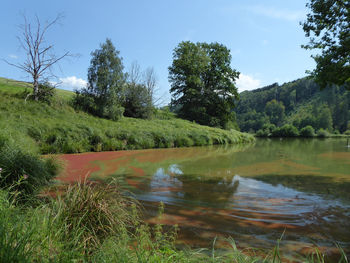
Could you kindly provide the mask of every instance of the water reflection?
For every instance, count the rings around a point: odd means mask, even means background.
[[[252,244],[262,247],[271,247],[285,230],[285,244],[290,250],[293,245],[295,250],[310,246],[315,242],[320,246],[333,247],[335,240],[346,249],[350,247],[350,207],[338,200],[328,200],[319,195],[306,193],[280,184],[272,184],[251,178],[247,178],[236,175],[228,174],[224,177],[207,177],[184,174],[177,164],[176,173],[169,172],[173,169],[160,169],[150,178],[148,194],[137,195],[137,198],[143,201],[147,208],[155,209],[155,204],[161,201],[165,203],[165,215],[161,221],[157,221],[154,213],[150,213],[148,219],[150,223],[178,224],[191,239],[199,244],[204,240],[210,240],[218,235],[226,236],[230,235],[238,241],[242,246]]]
[[[66,173],[61,178],[66,181],[75,180],[81,175],[90,173],[91,179],[106,180],[113,177],[118,177],[122,185],[132,191],[145,207],[146,219],[151,223],[157,223],[156,215],[160,201],[165,202],[165,213],[162,224],[177,224],[181,227],[180,238],[192,245],[209,246],[215,236],[232,236],[240,246],[272,247],[285,229],[286,230],[282,247],[286,252],[295,251],[303,253],[304,248],[316,243],[320,246],[334,247],[334,242],[340,243],[346,250],[350,251],[350,153],[343,140],[257,140],[255,145],[228,147],[200,147],[177,149],[148,150],[70,155],[62,156],[68,163]]]
[[[230,200],[237,189],[240,181],[234,179],[234,176],[230,175],[219,177],[204,177],[198,174],[184,174],[179,165],[174,164],[165,169],[160,167],[151,178],[149,183],[142,186],[142,190],[143,194],[139,194],[137,198],[147,201],[161,201],[167,204],[185,204],[191,206],[211,206],[214,200],[216,207],[225,207]],[[144,193],[152,193],[152,195],[146,194]]]

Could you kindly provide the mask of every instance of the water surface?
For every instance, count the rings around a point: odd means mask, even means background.
[[[258,139],[254,145],[196,147],[192,148],[160,149],[63,155],[63,159],[67,160],[67,168],[61,179],[67,181],[73,181],[86,176],[99,180],[107,180],[111,178],[117,178],[123,186],[135,194],[145,207],[145,217],[150,223],[177,224],[180,228],[179,240],[195,247],[209,247],[216,235],[221,240],[230,235],[240,247],[272,248],[284,232],[281,247],[285,255],[307,254],[316,243],[328,253],[336,251],[335,242],[342,246],[346,251],[350,251],[350,148],[346,147],[346,139],[329,139],[325,140],[313,139],[286,139],[282,140]],[[160,219],[157,215],[159,202],[165,203],[165,213]],[[225,241],[219,241],[219,245],[225,246]]]

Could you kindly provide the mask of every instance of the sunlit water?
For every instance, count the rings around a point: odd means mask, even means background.
[[[315,243],[329,253],[333,253],[337,243],[347,251],[350,251],[350,150],[346,144],[346,139],[308,140],[270,140],[260,139],[253,145],[214,147],[203,147],[112,152],[64,155],[63,159],[67,160],[67,169],[60,179],[68,181],[73,181],[88,175],[93,179],[102,180],[117,178],[122,186],[130,190],[145,206],[145,219],[150,223],[177,224],[180,228],[180,241],[195,247],[209,247],[215,237],[219,237],[218,245],[225,246],[224,238],[231,236],[239,247],[271,248],[282,235],[281,248],[285,255],[307,254]],[[165,212],[161,218],[156,215],[160,201],[165,204]]]

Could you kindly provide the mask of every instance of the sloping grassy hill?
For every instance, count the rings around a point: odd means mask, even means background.
[[[0,83],[0,132],[28,150],[44,154],[49,153],[72,153],[92,151],[102,151],[132,149],[195,146],[215,144],[240,143],[250,142],[254,140],[252,136],[233,130],[229,131],[203,126],[170,116],[165,119],[159,119],[145,120],[130,118],[123,118],[117,122],[92,116],[83,112],[76,112],[70,104],[71,98],[75,93],[58,89],[51,105],[32,101],[25,102],[25,90],[30,88],[29,84],[1,78]]]

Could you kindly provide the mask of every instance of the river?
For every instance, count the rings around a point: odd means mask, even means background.
[[[123,188],[130,191],[144,205],[145,219],[151,223],[180,226],[179,241],[194,247],[210,247],[217,236],[217,247],[227,247],[226,237],[232,237],[240,248],[252,247],[260,249],[269,249],[276,245],[277,240],[281,237],[280,248],[285,257],[295,257],[308,254],[316,245],[328,254],[337,253],[336,243],[340,245],[348,254],[350,250],[350,148],[346,146],[346,139],[258,139],[254,145],[239,145],[142,150],[62,155],[67,167],[59,179],[66,181],[75,181],[88,175],[91,180],[107,181],[114,177]],[[160,219],[157,215],[159,202],[163,202],[165,207],[164,213]]]

